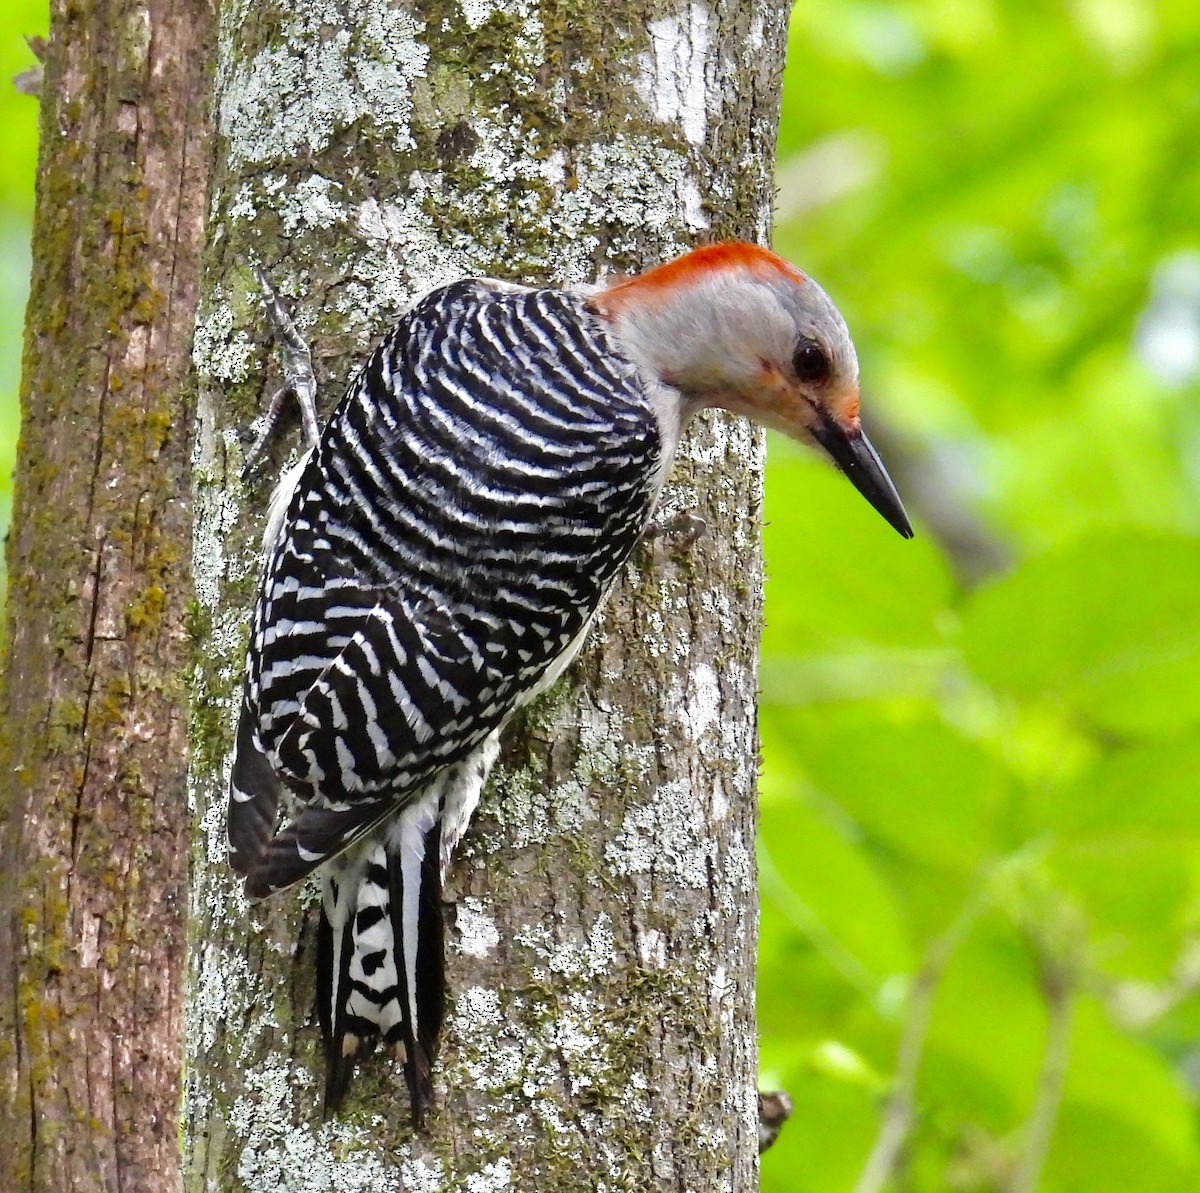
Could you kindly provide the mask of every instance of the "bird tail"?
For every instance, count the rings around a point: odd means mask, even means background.
[[[402,1043],[414,1128],[422,1129],[432,1098],[431,1071],[445,1010],[444,933],[441,905],[441,791],[436,783],[374,834],[327,866],[324,881],[324,901],[318,940],[318,1004],[326,1056],[325,1114],[337,1111],[358,1061],[377,1045]]]

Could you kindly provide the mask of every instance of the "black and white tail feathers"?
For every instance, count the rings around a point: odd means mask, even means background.
[[[437,786],[398,816],[384,831],[349,851],[327,868],[318,945],[318,1005],[326,1058],[325,1113],[337,1111],[353,1074],[355,1062],[370,1053],[380,1041],[387,1045],[402,1044],[414,1127],[421,1128],[432,1099],[431,1071],[445,1010],[444,933],[441,904],[441,798]]]
[[[445,1011],[444,930],[441,901],[443,860],[461,832],[454,825],[443,843],[442,820],[445,777],[439,777],[377,832],[365,832],[378,822],[366,825],[360,839],[331,860],[318,855],[302,874],[295,866],[288,876],[296,881],[326,861],[317,957],[317,1008],[323,1036],[326,1069],[324,1109],[327,1116],[340,1107],[358,1060],[370,1054],[378,1044],[402,1045],[414,1127],[421,1130],[432,1099],[431,1072]],[[228,830],[231,866],[245,878],[249,897],[261,898],[291,883],[280,882],[272,847],[285,833],[273,837],[281,784],[254,743],[243,716],[232,775]],[[476,796],[486,770],[477,766]],[[295,847],[281,853],[296,860]]]
[[[317,1003],[326,1063],[324,1113],[335,1113],[343,1099],[357,1064],[379,1045],[402,1045],[414,1127],[421,1129],[432,1100],[431,1072],[446,1008],[442,876],[467,826],[499,749],[498,733],[491,734],[466,760],[445,770],[398,807],[394,802],[360,826],[348,845],[331,838],[324,850],[306,860],[296,846],[295,825],[274,832],[282,785],[257,742],[244,709],[233,766],[228,826],[231,864],[246,880],[246,892],[253,898],[266,897],[324,864],[324,893],[318,937]],[[311,818],[319,809],[307,808],[300,818]]]

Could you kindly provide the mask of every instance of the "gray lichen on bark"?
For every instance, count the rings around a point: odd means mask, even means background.
[[[327,411],[371,341],[425,289],[468,273],[571,284],[674,256],[699,237],[766,236],[785,13],[783,6],[613,4],[482,0],[411,7],[379,0],[227,1],[222,11],[217,82],[218,143],[208,270],[195,343],[201,405],[196,454],[196,582],[192,797],[201,829],[195,850],[187,1112],[192,1188],[498,1190],[512,1187],[746,1189],[755,1183],[754,888],[755,669],[760,583],[757,524],[762,441],[747,425],[705,418],[688,437],[663,506],[700,512],[712,530],[688,552],[660,539],[640,546],[579,664],[510,730],[503,759],[447,883],[451,1012],[437,1072],[439,1112],[427,1137],[410,1136],[398,1062],[379,1055],[363,1066],[343,1116],[319,1121],[319,1045],[312,1013],[313,890],[248,907],[225,868],[222,801],[267,480],[238,480],[249,431],[277,377],[250,262],[266,266],[313,345]]]

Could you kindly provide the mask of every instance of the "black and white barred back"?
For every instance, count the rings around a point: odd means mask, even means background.
[[[254,619],[228,811],[231,858],[253,898],[290,886],[327,861],[319,962],[319,1005],[327,1057],[326,1107],[337,1107],[357,1058],[379,1039],[404,1042],[407,1077],[418,1124],[430,1097],[429,1071],[443,1009],[441,876],[496,755],[498,730],[513,711],[552,681],[575,653],[597,608],[649,520],[661,480],[664,445],[642,381],[580,298],[555,290],[525,290],[466,280],[432,293],[398,324],[355,380],[296,479],[268,556]],[[275,833],[281,795],[291,820]]]

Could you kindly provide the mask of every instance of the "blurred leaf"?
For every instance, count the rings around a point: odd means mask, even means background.
[[[770,444],[764,544],[769,559],[768,616],[763,648],[771,655],[800,656],[863,642],[900,646],[922,646],[940,642],[937,620],[953,593],[950,576],[938,549],[926,535],[907,542],[899,537],[834,468],[800,456],[801,449],[773,436]]]
[[[1127,833],[1200,840],[1200,737],[1189,735],[1179,739],[1154,742],[1104,754],[1075,781],[1047,793],[1039,812],[1039,821],[1060,835],[1081,838]]]
[[[877,706],[864,703],[793,711],[772,719],[780,737],[787,736],[787,747],[822,797],[832,803],[862,832],[864,843],[942,870],[968,873],[1006,847],[1001,822],[1010,787],[1010,778],[994,758],[923,709],[897,718]]]
[[[1116,1029],[1095,999],[1082,998],[1077,1008],[1071,1039],[1071,1055],[1064,1095],[1064,1114],[1072,1105],[1125,1126],[1124,1134],[1141,1133],[1149,1144],[1140,1148],[1152,1163],[1154,1151],[1160,1153],[1159,1166],[1165,1161],[1177,1172],[1186,1171],[1200,1179],[1200,1156],[1192,1101],[1182,1083],[1153,1051]],[[1098,1137],[1092,1140],[1092,1148],[1115,1153],[1113,1145]],[[1122,1187],[1143,1189],[1139,1181]],[[1108,1183],[1104,1188],[1118,1188]]]
[[[1193,1193],[1200,1181],[1200,1172],[1193,1161],[1182,1160],[1160,1145],[1154,1136],[1122,1117],[1108,1113],[1100,1107],[1067,1099],[1061,1109],[1042,1187],[1044,1193],[1170,1193]]]
[[[1097,966],[1107,972],[1152,979],[1166,979],[1179,954],[1186,933],[1194,919],[1196,846],[1188,842],[1118,836],[1057,847],[1050,859],[1061,888],[1075,899],[1087,917],[1092,949]]]
[[[902,913],[885,879],[878,873],[868,853],[847,832],[806,802],[795,798],[785,805],[766,803],[762,809],[763,839],[771,844],[760,865],[762,898],[775,904],[797,932],[808,937],[847,981],[864,989],[871,989],[890,974],[908,972],[914,963]]]
[[[1056,696],[1093,723],[1120,733],[1166,734],[1200,720],[1200,621],[1195,615],[1200,572],[1200,540],[1131,531],[1089,538],[1028,562],[1011,575],[977,593],[962,613],[962,646],[968,662],[983,680],[1022,697]]]
[[[986,916],[951,959],[937,992],[929,1032],[929,1055],[918,1085],[923,1099],[936,1106],[949,1097],[958,1114],[997,1133],[1013,1126],[1032,1099],[1044,1041],[1045,1011],[1027,946],[999,916]]]

